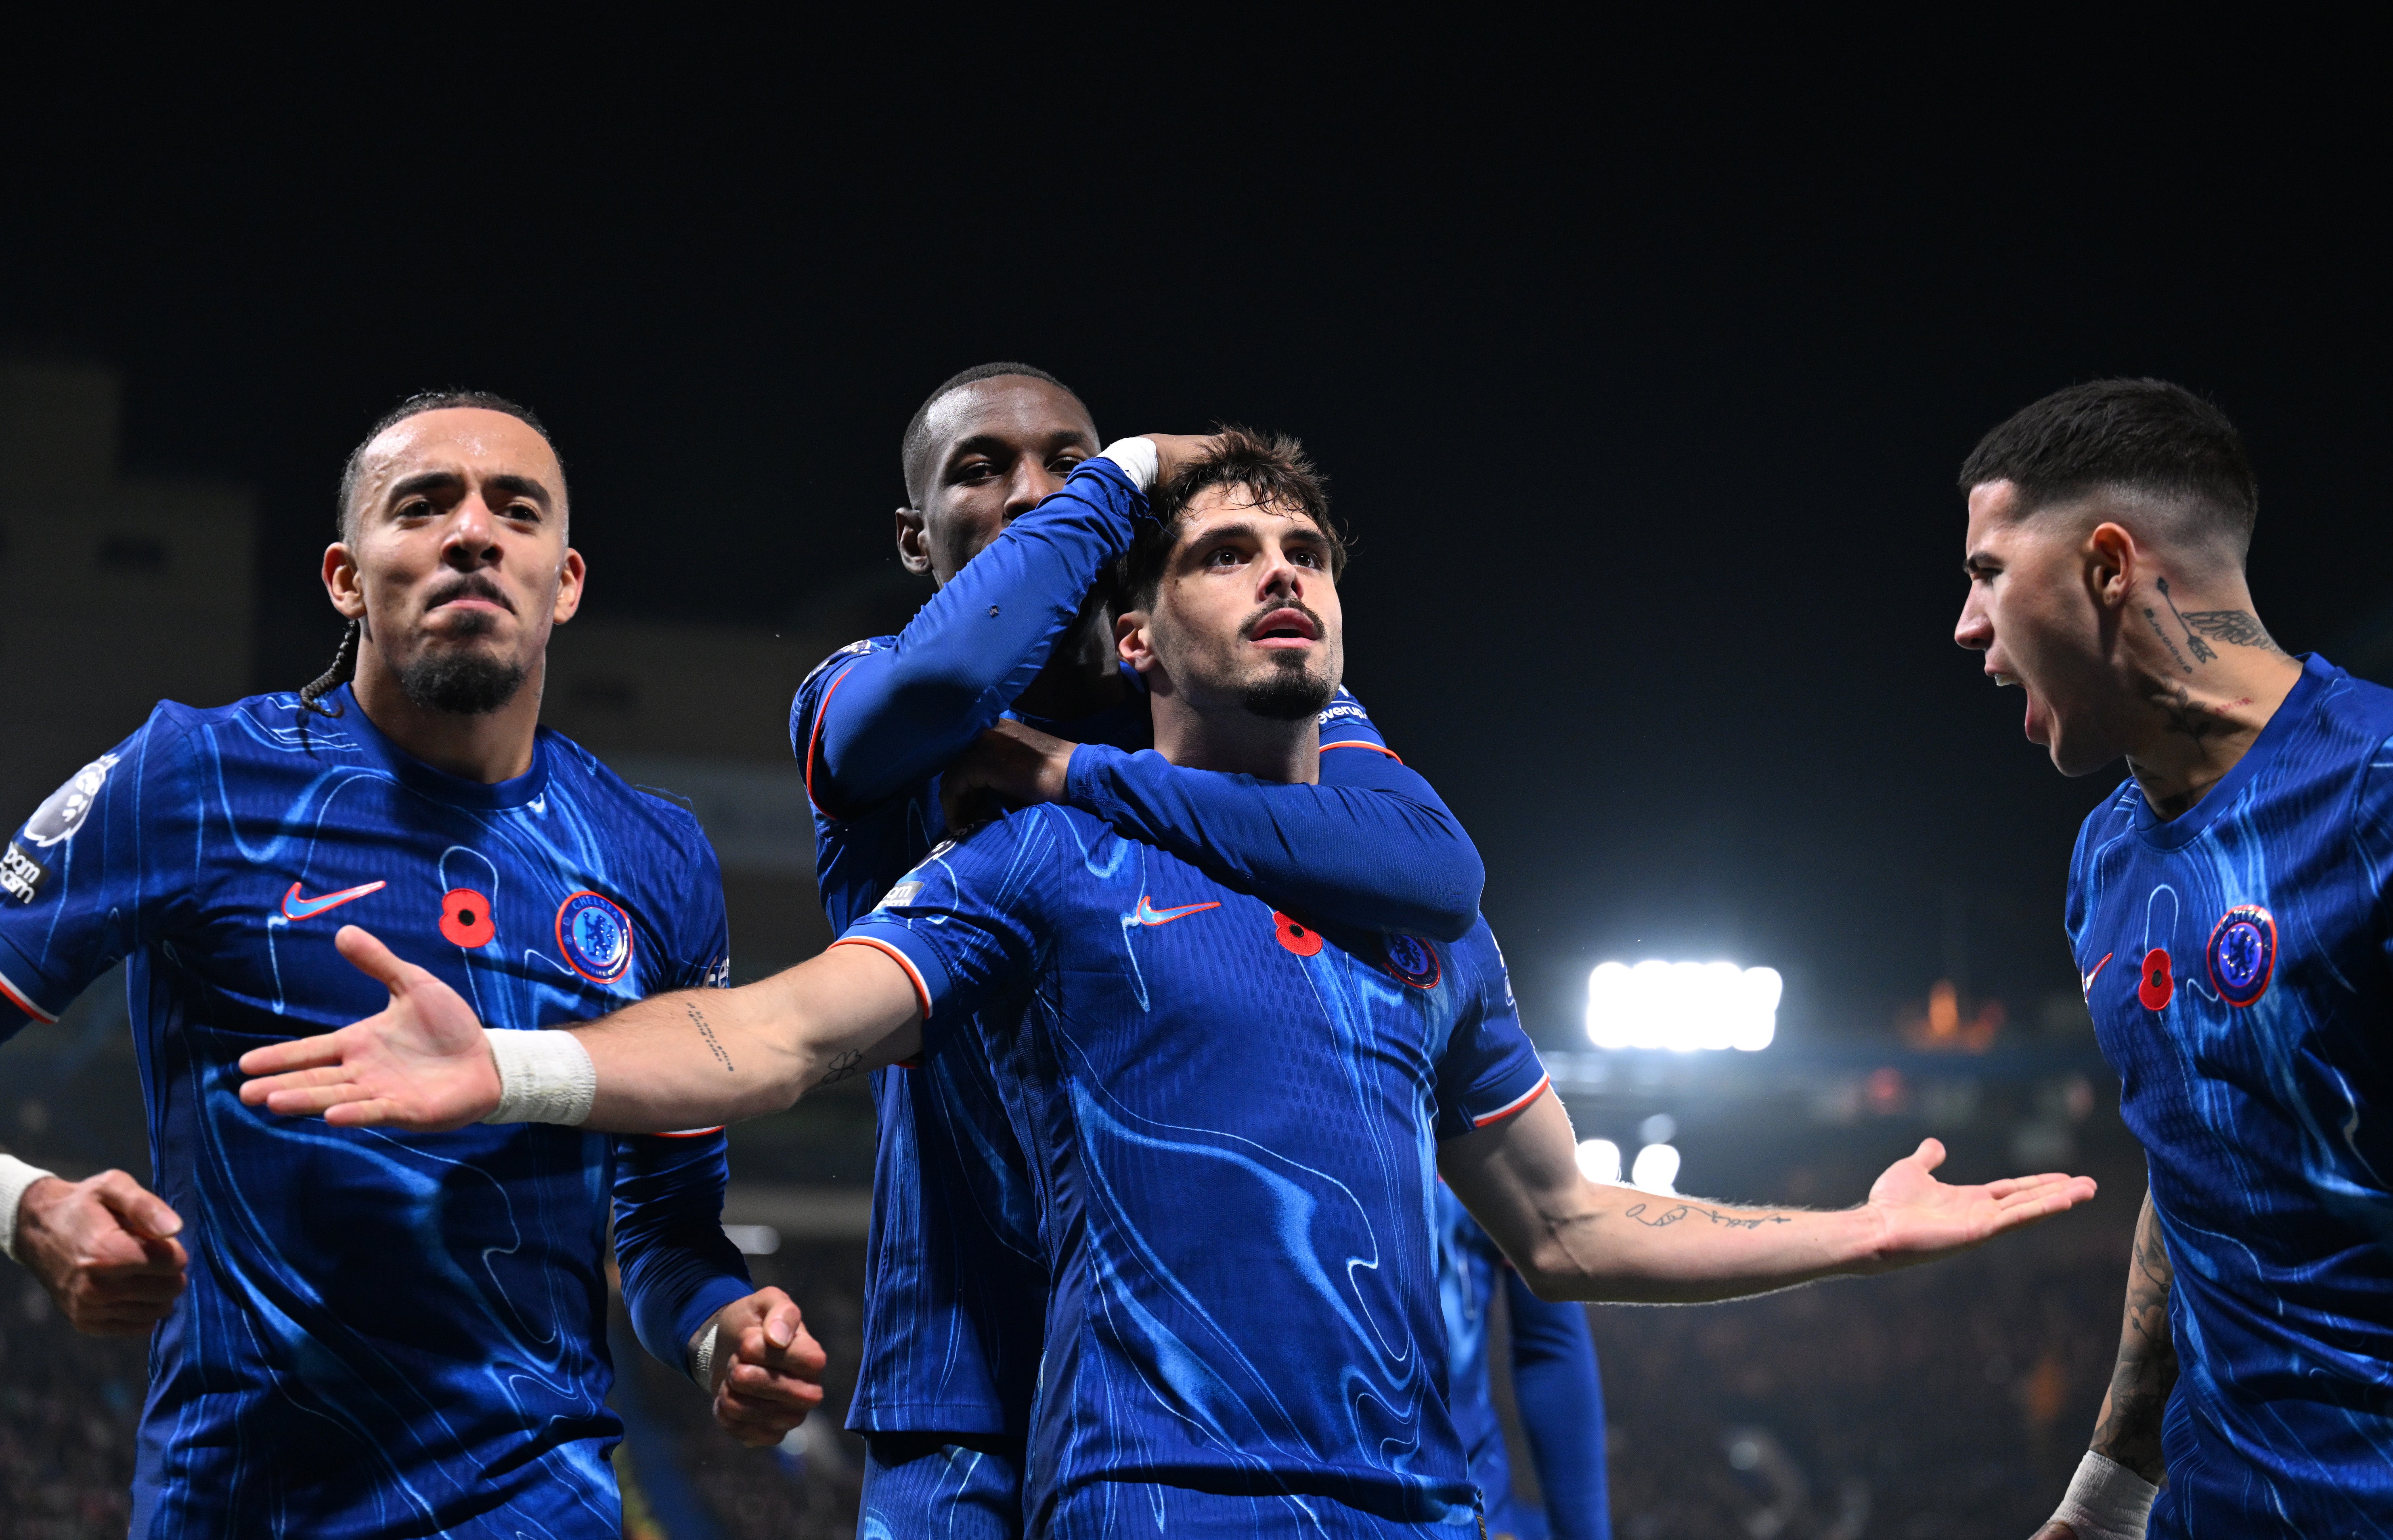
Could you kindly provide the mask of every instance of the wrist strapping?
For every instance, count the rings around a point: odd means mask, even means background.
[[[21,1262],[16,1249],[16,1232],[19,1207],[25,1191],[37,1181],[55,1174],[6,1155],[0,1155],[0,1252]]]
[[[487,1124],[530,1122],[580,1126],[591,1114],[596,1088],[595,1069],[589,1053],[571,1033],[560,1030],[495,1030],[484,1028],[501,1077],[500,1104],[480,1121]]]
[[[2125,1466],[2088,1449],[2052,1520],[2069,1524],[2081,1540],[2144,1540],[2149,1514],[2160,1489]]]
[[[719,1324],[711,1320],[695,1338],[690,1354],[689,1370],[691,1377],[700,1390],[711,1395],[713,1390],[711,1368],[718,1348],[722,1329]]]
[[[1152,491],[1159,476],[1159,450],[1152,440],[1143,436],[1117,440],[1104,449],[1100,453],[1119,467],[1144,491]]]

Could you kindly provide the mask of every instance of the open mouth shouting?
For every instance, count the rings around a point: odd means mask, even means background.
[[[1276,650],[1300,649],[1321,641],[1322,630],[1318,619],[1301,605],[1283,602],[1268,609],[1247,626],[1245,634],[1249,641],[1260,646]]]

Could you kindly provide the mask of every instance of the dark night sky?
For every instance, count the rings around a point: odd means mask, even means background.
[[[2075,821],[2116,777],[2061,781],[1948,633],[1962,594],[1955,466],[1981,431],[2040,393],[2103,373],[2160,373],[2212,395],[2252,439],[2265,488],[2254,581],[2261,611],[2289,647],[2350,645],[2393,598],[2393,545],[2372,466],[2386,422],[2383,130],[2378,83],[2331,75],[2353,39],[1761,34],[1378,36],[1296,35],[1215,18],[1182,35],[1083,53],[1022,31],[706,40],[507,36],[85,37],[18,51],[7,71],[7,195],[0,215],[0,348],[103,358],[125,372],[134,463],[244,478],[265,498],[260,686],[308,678],[337,634],[315,579],[338,463],[366,421],[410,388],[464,383],[519,395],[548,417],[570,466],[595,614],[775,620],[823,589],[888,564],[899,428],[926,388],[965,363],[1017,356],[1075,381],[1109,434],[1237,419],[1304,436],[1362,544],[1347,586],[1352,684],[1471,827],[1491,868],[1487,904],[1536,1027],[1557,1038],[1601,957],[1723,956],[1786,970],[1795,1029],[1875,1028],[1940,972],[1953,894],[1963,894],[1972,982],[2022,1004],[2071,984],[2058,910]]]

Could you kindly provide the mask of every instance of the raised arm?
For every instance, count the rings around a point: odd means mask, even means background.
[[[2135,1231],[2119,1351],[2089,1449],[2053,1519],[2038,1531],[2034,1540],[2138,1540],[2159,1485],[2166,1479],[2162,1442],[2163,1416],[2179,1370],[2168,1312],[2173,1270],[2148,1190]]]
[[[791,718],[791,738],[815,804],[835,816],[870,806],[944,765],[1006,711],[1040,672],[1105,566],[1129,547],[1134,519],[1146,514],[1145,479],[1102,455],[1076,467],[1062,489],[1016,519],[935,593],[889,648],[834,662],[801,694]]]
[[[870,944],[841,944],[783,973],[735,989],[695,989],[653,996],[613,1014],[567,1030],[485,1032],[464,999],[429,972],[401,960],[365,931],[348,925],[335,938],[345,957],[390,989],[386,1010],[336,1032],[255,1050],[242,1057],[242,1102],[290,1116],[321,1114],[332,1124],[441,1130],[479,1120],[556,1122],[616,1132],[655,1132],[742,1119],[788,1107],[804,1091],[896,1062],[918,1051],[926,1004],[913,972],[895,957]]]
[[[1514,1398],[1531,1451],[1552,1540],[1610,1540],[1605,1417],[1594,1346],[1585,1307],[1576,1302],[1539,1300],[1514,1271],[1504,1273],[1510,1329],[1511,1376]]]
[[[1832,1212],[1743,1207],[1589,1182],[1577,1169],[1571,1126],[1559,1100],[1549,1090],[1515,1117],[1444,1142],[1439,1155],[1442,1174],[1540,1299],[1687,1304],[1749,1296],[1831,1276],[1876,1272],[1929,1261],[2072,1207],[2095,1194],[2092,1179],[2053,1173],[1970,1187],[1943,1185],[1929,1175],[1945,1153],[1932,1138],[1880,1176],[1863,1207]]]
[[[963,827],[962,799],[984,788],[1013,805],[1037,801],[1069,803],[1104,819],[1120,833],[1168,851],[1293,911],[1341,924],[1455,941],[1473,926],[1485,871],[1473,843],[1426,780],[1370,739],[1324,748],[1319,785],[1281,783],[1174,765],[1158,753],[1068,743],[1008,720],[996,724],[948,772],[941,786],[951,827]]]

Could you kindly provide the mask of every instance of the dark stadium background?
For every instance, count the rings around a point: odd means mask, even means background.
[[[2393,540],[2379,488],[2386,409],[2383,121],[2335,33],[2092,33],[2082,20],[1986,20],[1984,33],[1691,19],[1668,35],[1443,22],[1392,33],[1209,14],[1127,36],[1028,15],[874,34],[843,22],[693,39],[625,16],[570,38],[423,13],[367,31],[25,33],[6,61],[0,354],[105,364],[123,379],[128,465],[246,483],[261,508],[253,688],[292,687],[317,672],[339,633],[316,581],[338,463],[371,417],[413,388],[472,385],[533,403],[568,460],[594,620],[775,625],[891,603],[898,431],[928,386],[966,363],[1023,358],[1078,385],[1107,435],[1236,420],[1302,435],[1360,543],[1347,585],[1352,685],[1476,835],[1525,1019],[1543,1043],[1576,1050],[1587,968],[1606,958],[1721,956],[1785,972],[1782,1061],[1867,1066],[1942,978],[2009,1011],[1952,1141],[1963,1176],[1993,1175],[2061,1096],[2073,1160],[2106,1181],[2099,1203],[2020,1244],[1926,1273],[1709,1312],[1601,1312],[1623,1535],[1727,1534],[1785,1496],[1765,1479],[1782,1444],[1807,1485],[1781,1533],[2024,1535],[2075,1458],[2105,1377],[2140,1168],[2073,1000],[2059,901],[2076,820],[2116,777],[2061,780],[1949,633],[1960,598],[1958,462],[1984,428],[2046,390],[2106,373],[2161,374],[2210,395],[2249,436],[2265,489],[2253,587],[2275,635],[2368,672],[2393,672]],[[139,1351],[79,1342],[8,1283],[0,1308],[1,1533],[104,1533],[138,1393]],[[1705,1119],[1702,1084],[1676,1110],[1693,1185],[1735,1196],[1848,1202],[1929,1124],[1903,1095],[1844,1118]],[[21,1151],[138,1161],[122,1051],[25,1124],[0,1088],[0,1134]],[[793,1181],[862,1181],[866,1115],[855,1104],[755,1139]],[[686,1457],[726,1533],[769,1529],[773,1474],[694,1437]],[[827,1322],[853,1321],[856,1257],[832,1244],[759,1259]],[[840,1491],[812,1481],[806,1532],[838,1533]],[[0,1086],[46,1051],[30,1035],[0,1054]]]

